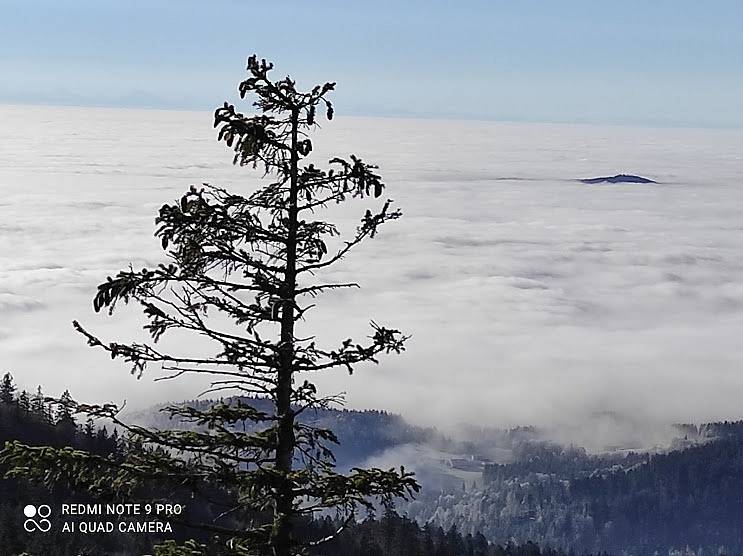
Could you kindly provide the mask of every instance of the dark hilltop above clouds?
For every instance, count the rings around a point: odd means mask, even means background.
[[[617,174],[619,175],[584,179],[577,180],[586,184],[595,184],[610,183],[614,184],[619,183],[632,183],[653,184],[658,182],[641,176],[626,174]]]

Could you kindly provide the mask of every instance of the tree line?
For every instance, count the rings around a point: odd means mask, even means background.
[[[98,454],[117,454],[122,448],[122,439],[115,427],[110,433],[107,426],[97,426],[92,419],[88,419],[82,424],[77,422],[68,404],[72,398],[69,391],[65,390],[59,399],[46,396],[40,386],[30,395],[25,389],[19,392],[11,373],[6,372],[0,382],[0,444],[13,440],[26,442],[32,445],[71,446]]]
[[[204,532],[182,527],[176,529],[174,535],[97,534],[61,533],[57,527],[45,535],[25,533],[21,527],[23,507],[30,502],[45,503],[57,508],[63,503],[92,503],[102,501],[64,484],[57,484],[52,490],[17,479],[0,480],[0,545],[8,556],[25,554],[36,556],[127,556],[152,553],[168,554],[171,547],[179,551],[190,543],[194,554],[226,556],[232,553]],[[331,540],[310,550],[308,556],[568,556],[566,552],[545,548],[531,542],[522,544],[506,543],[502,545],[491,544],[481,533],[461,533],[455,525],[445,529],[431,524],[422,525],[389,509],[380,516],[349,523],[329,516],[298,521],[295,525],[298,538],[308,543],[332,536]],[[32,446],[57,446],[86,450],[102,456],[124,459],[128,444],[126,438],[115,429],[110,434],[106,427],[97,427],[90,421],[80,426],[65,407],[57,407],[55,398],[46,397],[39,386],[32,397],[23,391],[18,393],[11,374],[7,372],[0,383],[0,446],[7,442],[20,441]],[[228,492],[218,492],[213,498],[218,501],[198,508],[205,515],[216,515],[230,497]],[[182,499],[188,506],[190,494],[187,489],[170,493],[171,500]],[[364,412],[377,418],[385,412]],[[239,527],[241,522],[235,521],[232,526]]]
[[[740,524],[743,518],[743,422],[724,422],[687,429],[687,440],[697,439],[695,444],[680,443],[679,448],[662,453],[588,454],[584,449],[541,442],[528,442],[517,450],[519,459],[511,463],[490,465],[484,470],[484,483],[463,491],[424,492],[420,498],[403,509],[419,521],[432,521],[445,527],[456,524],[465,531],[480,531],[494,542],[533,540],[541,544],[590,552],[604,551],[642,556],[678,552],[698,555],[741,554],[743,550]]]

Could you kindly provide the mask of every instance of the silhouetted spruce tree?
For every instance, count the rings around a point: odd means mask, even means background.
[[[16,386],[15,385],[11,373],[6,372],[0,382],[0,402],[10,405],[10,404],[14,403],[15,399]]]
[[[39,384],[36,392],[32,397],[30,401],[31,411],[37,418],[39,421],[51,423],[53,421],[50,409],[47,403],[41,387]]]
[[[27,391],[23,390],[18,397],[18,404],[21,409],[26,412],[30,411],[31,407],[30,398]]]
[[[55,417],[57,425],[71,426],[75,427],[75,422],[73,414],[73,408],[74,404],[70,392],[66,389],[57,403],[57,409]]]
[[[273,65],[253,56],[248,61],[248,78],[239,85],[240,96],[254,95],[254,113],[245,116],[228,103],[214,112],[220,139],[235,151],[234,163],[261,168],[269,180],[246,196],[207,184],[191,188],[178,202],[161,207],[155,232],[171,260],[154,269],[124,270],[99,286],[93,308],[113,312],[118,303],[138,302],[146,317],[151,343],[105,342],[75,322],[75,328],[87,338],[89,344],[130,363],[134,374],[141,376],[154,363],[170,378],[191,374],[212,378],[212,390],[266,397],[273,401],[274,412],[259,411],[245,403],[219,403],[204,410],[182,404],[165,408],[172,417],[203,426],[194,430],[153,430],[123,423],[116,405],[69,405],[78,413],[110,419],[135,439],[122,461],[62,449],[44,451],[16,444],[7,447],[2,458],[18,475],[68,481],[91,490],[129,493],[144,485],[177,483],[197,491],[215,487],[231,492],[236,500],[225,516],[253,515],[245,527],[231,527],[228,519],[200,526],[217,533],[229,553],[283,556],[305,553],[308,543],[291,532],[297,520],[335,509],[344,523],[350,523],[361,509],[372,510],[374,501],[385,503],[414,494],[420,487],[406,470],[354,469],[347,475],[336,473],[331,446],[338,441],[332,431],[304,424],[296,418],[301,412],[339,402],[339,396],[321,397],[309,378],[313,373],[341,368],[350,372],[358,362],[377,362],[378,354],[402,352],[405,338],[399,331],[371,323],[371,336],[361,343],[348,339],[336,347],[321,347],[312,336],[312,329],[297,330],[296,324],[308,318],[309,300],[325,292],[357,285],[318,281],[323,270],[340,260],[364,240],[375,236],[383,224],[402,215],[386,200],[373,210],[367,207],[354,234],[342,241],[335,224],[317,218],[325,207],[346,201],[381,196],[384,186],[374,167],[354,156],[331,159],[327,171],[303,160],[314,150],[310,135],[322,110],[330,120],[334,112],[327,95],[335,88],[332,82],[301,92],[290,77],[277,80],[270,75]],[[212,353],[174,353],[160,348],[156,342],[171,331],[188,332],[213,341]],[[194,554],[196,544],[180,549],[171,542],[160,554]],[[234,426],[248,421],[255,425],[244,429]]]
[[[85,436],[89,439],[93,438],[96,432],[94,422],[92,418],[88,418],[83,428],[83,432]]]

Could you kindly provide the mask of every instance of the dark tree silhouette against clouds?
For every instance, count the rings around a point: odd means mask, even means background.
[[[334,111],[328,97],[335,84],[319,85],[303,93],[289,77],[277,80],[270,75],[274,65],[253,56],[248,59],[248,78],[240,84],[240,97],[255,96],[254,112],[246,116],[227,103],[214,113],[220,139],[235,151],[234,163],[264,169],[264,184],[246,197],[209,184],[192,188],[177,202],[161,207],[155,232],[170,260],[152,269],[126,269],[98,286],[94,308],[112,313],[119,302],[139,304],[147,320],[145,327],[152,341],[128,343],[106,342],[77,322],[73,324],[91,345],[131,364],[133,374],[141,376],[153,365],[165,373],[159,380],[194,374],[211,379],[210,392],[265,397],[273,401],[274,412],[259,411],[245,402],[227,401],[204,410],[179,404],[165,409],[173,418],[197,425],[193,430],[158,430],[126,424],[116,404],[92,405],[74,403],[69,397],[59,401],[77,415],[109,419],[129,433],[129,448],[121,459],[64,448],[35,448],[16,443],[8,445],[2,457],[15,475],[55,482],[64,481],[89,491],[131,495],[152,484],[173,484],[200,494],[216,488],[230,493],[234,502],[215,522],[195,524],[217,535],[228,553],[285,556],[305,553],[308,543],[291,532],[296,521],[335,509],[342,527],[375,503],[413,495],[420,487],[406,470],[353,469],[347,474],[337,473],[331,446],[338,440],[332,431],[303,424],[296,417],[303,412],[341,402],[340,396],[320,396],[310,378],[314,373],[340,368],[351,372],[357,363],[376,362],[379,355],[404,351],[405,334],[372,322],[370,336],[361,343],[348,338],[335,347],[320,346],[313,336],[299,335],[294,325],[308,319],[312,299],[325,292],[358,284],[319,281],[318,273],[342,259],[364,240],[376,236],[382,225],[401,216],[387,199],[375,210],[367,209],[351,237],[343,239],[332,222],[315,219],[325,207],[356,199],[381,196],[385,188],[375,168],[355,156],[331,159],[327,170],[302,162],[314,149],[309,135],[321,111],[331,120]],[[193,334],[211,341],[212,353],[171,353],[158,342],[168,334]],[[161,549],[161,554],[192,554],[195,545],[180,548],[171,543]]]

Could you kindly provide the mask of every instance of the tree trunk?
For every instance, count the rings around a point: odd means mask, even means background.
[[[294,414],[291,407],[292,379],[294,356],[294,329],[296,277],[298,182],[298,152],[297,148],[299,111],[295,109],[292,113],[290,191],[286,254],[286,268],[282,290],[281,338],[276,394],[276,406],[278,419],[278,436],[275,465],[278,475],[275,497],[274,519],[271,535],[271,544],[274,556],[290,556],[293,503],[294,499],[292,484],[288,477],[292,470],[293,454],[295,442],[294,429]]]

